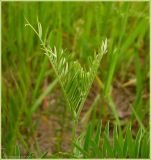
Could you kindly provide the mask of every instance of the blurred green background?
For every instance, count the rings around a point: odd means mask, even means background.
[[[20,145],[22,155],[25,156],[32,152],[38,157],[44,152],[42,145],[39,145],[40,142],[33,138],[32,140],[35,146],[31,148],[31,139],[37,131],[37,120],[34,115],[42,116],[42,112],[46,112],[45,117],[55,114],[53,111],[49,112],[47,108],[52,107],[53,104],[46,105],[46,110],[43,106],[50,101],[45,98],[54,93],[54,98],[61,100],[61,96],[58,98],[55,91],[58,86],[54,81],[55,77],[48,59],[40,49],[40,44],[37,37],[29,27],[25,27],[25,17],[35,27],[37,27],[37,16],[43,28],[43,33],[48,33],[48,42],[53,48],[54,44],[58,48],[66,49],[85,66],[88,55],[93,55],[94,51],[98,49],[103,39],[107,37],[108,41],[108,53],[104,56],[99,68],[98,74],[94,83],[96,90],[98,96],[99,94],[100,103],[98,103],[96,108],[94,122],[101,119],[105,122],[109,120],[116,124],[116,115],[110,111],[110,101],[103,96],[108,94],[117,107],[115,109],[118,114],[121,114],[120,120],[124,127],[129,122],[133,123],[134,128],[138,128],[138,126],[142,126],[145,130],[149,131],[149,40],[149,2],[2,2],[2,157],[8,157],[15,156],[17,148]],[[123,118],[131,104],[133,109],[129,111],[130,115],[126,120]],[[89,97],[91,104],[95,101],[96,96],[91,99],[91,94]],[[113,54],[114,49],[118,50],[118,54]],[[58,111],[57,114],[61,116],[62,112]],[[41,106],[43,109],[41,112]]]

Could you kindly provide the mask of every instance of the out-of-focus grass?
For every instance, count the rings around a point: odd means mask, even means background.
[[[149,110],[149,98],[145,99],[143,98],[145,90],[148,86],[149,80],[148,76],[149,72],[149,2],[91,2],[2,2],[2,153],[3,157],[10,157],[15,155],[16,145],[22,144],[26,152],[30,152],[28,140],[34,130],[34,124],[31,120],[32,113],[38,112],[38,108],[41,104],[43,96],[52,92],[55,83],[53,73],[48,71],[51,69],[49,65],[47,57],[44,56],[40,50],[38,39],[30,29],[24,27],[26,17],[35,27],[36,25],[37,16],[43,27],[43,31],[51,34],[48,42],[51,46],[55,45],[58,49],[63,48],[69,50],[84,66],[87,56],[91,55],[105,37],[108,37],[108,52],[104,57],[99,69],[98,76],[99,80],[103,82],[104,87],[101,91],[99,96],[103,98],[103,102],[96,107],[100,107],[99,117],[103,119],[107,113],[104,109],[105,105],[107,105],[112,108],[112,113],[116,120],[116,124],[120,123],[116,111],[115,105],[112,98],[111,92],[114,81],[118,81],[122,84],[132,78],[136,78],[136,90],[134,91],[135,98],[132,103],[133,110],[130,121],[131,121],[132,125],[136,118],[138,123],[148,131],[149,125],[144,124],[145,119]],[[47,90],[43,93],[42,89],[43,81],[45,77],[49,77],[50,83]],[[95,117],[96,121],[99,119],[93,113],[93,117]],[[42,155],[42,153],[37,154]]]

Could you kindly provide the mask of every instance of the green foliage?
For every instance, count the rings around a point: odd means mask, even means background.
[[[92,128],[92,124],[89,124],[84,137],[82,141],[79,143],[75,143],[75,148],[80,152],[77,158],[115,158],[113,157],[120,158],[145,158],[149,158],[149,134],[145,132],[140,127],[135,138],[132,136],[132,132],[131,125],[127,125],[126,130],[126,131],[122,136],[122,140],[119,136],[121,134],[116,125],[114,125],[114,128],[112,132],[113,134],[113,139],[111,142],[111,131],[109,123],[107,123],[104,130],[101,135],[101,130],[100,125],[99,123],[96,129],[96,134],[95,132]],[[91,134],[95,133],[95,135]]]
[[[66,2],[2,2],[2,72],[2,98],[1,96],[2,103],[1,107],[2,111],[1,117],[2,125],[2,157],[7,159],[12,158],[75,158],[79,157],[89,158],[100,157],[98,158],[110,157],[133,158],[137,157],[142,158],[149,158],[149,106],[150,102],[149,95],[149,13],[149,2]],[[96,76],[97,77],[88,99],[93,104],[85,103],[85,106],[88,110],[84,113],[79,121],[86,128],[89,120],[91,122],[85,135],[83,130],[81,130],[82,134],[78,137],[71,139],[75,146],[71,153],[65,151],[60,147],[64,141],[64,136],[58,137],[58,132],[62,134],[62,128],[61,131],[52,130],[55,136],[51,138],[57,139],[59,137],[59,141],[54,142],[57,147],[51,147],[56,151],[47,154],[47,149],[44,149],[39,139],[32,139],[37,132],[37,125],[39,120],[33,118],[37,115],[43,116],[47,115],[56,117],[61,115],[64,119],[61,119],[62,123],[58,127],[63,127],[70,123],[71,119],[78,118],[92,83]],[[127,119],[119,118],[119,109],[124,108],[121,103],[117,103],[117,99],[124,94],[121,92],[113,96],[111,91],[118,91],[117,84],[127,94],[122,101],[129,101],[131,110],[131,116]],[[49,109],[52,107],[57,108],[51,112],[43,111],[43,102],[53,94],[54,89],[58,90],[58,81],[62,88],[67,106],[62,100],[62,95],[55,95],[54,99],[58,101],[61,105],[48,103]],[[103,61],[101,61],[102,55],[101,46],[94,56],[93,49],[98,47],[105,37],[108,37],[108,54],[103,55]],[[33,26],[37,26],[36,16],[40,19],[41,25],[38,21],[37,35],[43,42],[43,44],[40,40],[42,51],[40,49],[39,41],[34,32],[29,27],[25,27],[25,16]],[[56,116],[56,110],[60,107],[70,109],[72,117],[68,117],[67,114],[61,112]],[[99,120],[114,122],[113,129],[108,123],[106,127],[104,123],[96,125]],[[123,88],[123,83],[133,80],[134,77],[135,83]],[[77,125],[74,120],[73,127],[75,136]],[[97,96],[92,99],[93,89],[97,92]],[[58,75],[54,76],[54,67]],[[98,70],[97,74],[92,72],[92,70]],[[47,80],[46,88],[42,88]],[[88,73],[92,75],[91,80],[89,78]],[[47,56],[44,55],[40,52],[45,52]],[[134,134],[135,129],[139,131]],[[66,49],[62,53],[62,48]],[[127,125],[130,121],[132,125]],[[124,109],[123,113],[128,112]],[[52,64],[50,66],[49,59]],[[45,135],[44,139],[48,139]],[[49,144],[53,144],[50,140]],[[105,46],[105,41],[102,45]],[[37,145],[32,146],[33,143]]]
[[[39,103],[40,105],[42,101],[45,97],[46,95],[47,97],[48,93],[50,93],[52,89],[56,86],[58,80],[56,79],[57,80],[53,80],[55,81],[50,84],[49,85],[45,91],[44,91],[42,95],[41,93],[41,95],[35,102],[32,106],[31,109],[31,114],[36,110],[39,105]]]
[[[21,155],[19,145],[16,145],[15,152],[15,157],[19,159],[21,158],[20,155],[21,157],[20,153]]]
[[[101,48],[98,53],[98,55],[95,54],[93,60],[90,56],[88,62],[88,69],[82,67],[78,61],[73,61],[71,58],[70,54],[61,49],[62,50],[57,50],[55,46],[53,49],[50,46],[50,44],[46,44],[44,39],[43,41],[42,36],[42,27],[38,20],[37,21],[38,25],[38,29],[36,32],[36,30],[26,19],[27,23],[25,26],[30,26],[32,30],[36,33],[39,38],[41,43],[42,49],[44,52],[48,57],[50,61],[54,71],[60,84],[65,98],[68,106],[69,107],[73,117],[76,119],[79,117],[81,111],[85,101],[88,94],[93,81],[97,73],[98,68],[103,55],[107,52],[107,39],[103,42]]]

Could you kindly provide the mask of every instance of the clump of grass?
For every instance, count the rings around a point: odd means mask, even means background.
[[[126,125],[126,130],[124,134],[124,136],[120,136],[121,134],[119,129],[118,131],[118,126],[114,124],[113,135],[113,140],[111,141],[110,135],[110,131],[109,129],[110,123],[108,122],[105,127],[105,128],[101,135],[101,133],[102,123],[99,123],[96,130],[95,134],[93,134],[94,132],[94,128],[95,128],[93,123],[90,123],[87,128],[85,135],[80,135],[75,144],[76,149],[74,151],[75,156],[82,158],[133,158],[148,158],[149,156],[149,135],[146,131],[145,133],[141,127],[140,127],[136,135],[136,137],[133,137],[132,134],[131,124]]]

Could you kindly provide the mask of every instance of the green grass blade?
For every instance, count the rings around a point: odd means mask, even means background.
[[[140,147],[142,138],[142,128],[140,128],[136,136],[135,145],[135,157],[138,158],[139,158]]]
[[[101,123],[98,123],[96,134],[95,138],[95,142],[98,147],[99,147],[100,138],[102,125],[102,120]]]
[[[118,54],[117,50],[114,50],[112,54],[110,55],[111,57],[110,63],[107,76],[105,83],[104,94],[105,98],[106,97],[110,95],[110,90],[113,77],[114,72],[116,65],[119,52]]]
[[[134,148],[134,143],[132,137],[132,135],[131,124],[127,126],[126,134],[125,143],[124,145],[127,146],[128,156],[132,158],[136,157],[135,156],[134,153],[135,155]],[[123,148],[126,149],[126,147]]]
[[[41,83],[44,77],[45,72],[47,64],[48,64],[48,60],[47,57],[44,57],[43,63],[41,64],[41,68],[39,72],[38,77],[37,76],[36,80],[35,84],[36,82],[35,87],[35,88],[33,92],[33,98],[34,100],[37,96],[38,91]]]
[[[90,156],[89,155],[89,154],[77,144],[73,142],[74,146],[82,153],[85,158]]]
[[[46,152],[42,154],[41,159],[46,158],[46,157],[48,153],[49,152]]]
[[[99,146],[97,146],[97,144],[93,141],[91,139],[90,143],[92,151],[89,153],[91,153],[91,157],[94,158],[103,158],[101,150]]]
[[[113,147],[114,153],[114,157],[122,158],[123,156],[122,149],[121,145],[119,141],[120,141],[118,131],[117,125],[114,126],[113,135],[114,144]]]
[[[141,158],[149,158],[149,154],[151,154],[149,152],[150,150],[149,141],[150,143],[149,136],[148,134],[144,134],[142,141],[141,148]]]
[[[109,129],[109,122],[108,122],[105,127],[103,139],[103,151],[104,157],[109,157],[110,158],[114,157],[114,154],[112,148],[110,144],[110,140]]]
[[[142,33],[142,28],[145,29],[146,28],[148,24],[148,23],[147,19],[142,19],[142,21],[139,21],[138,19],[137,26],[136,24],[135,28],[131,34],[132,35],[128,37],[122,47],[121,51],[122,53],[126,51],[125,50],[129,47],[130,47],[131,43],[132,45],[133,43],[137,37],[139,34],[140,36],[141,31]],[[144,27],[145,25],[146,27]]]
[[[142,122],[137,112],[133,106],[132,108],[132,112],[136,118],[139,124],[143,130],[143,131],[147,131],[146,130],[143,123]]]
[[[91,122],[88,126],[85,137],[84,145],[84,149],[87,153],[89,148],[91,137],[92,129],[92,125]]]
[[[34,111],[35,113],[35,111],[39,106],[45,97],[46,96],[51,92],[56,85],[58,81],[57,79],[53,81],[47,88],[40,96],[34,103],[31,108],[31,115]]]
[[[120,122],[118,112],[116,111],[116,107],[113,101],[111,96],[109,96],[108,99],[109,106],[111,109],[114,116],[119,127],[120,127]]]
[[[15,151],[15,157],[18,159],[22,158],[21,157],[20,149],[18,144],[16,144]]]

